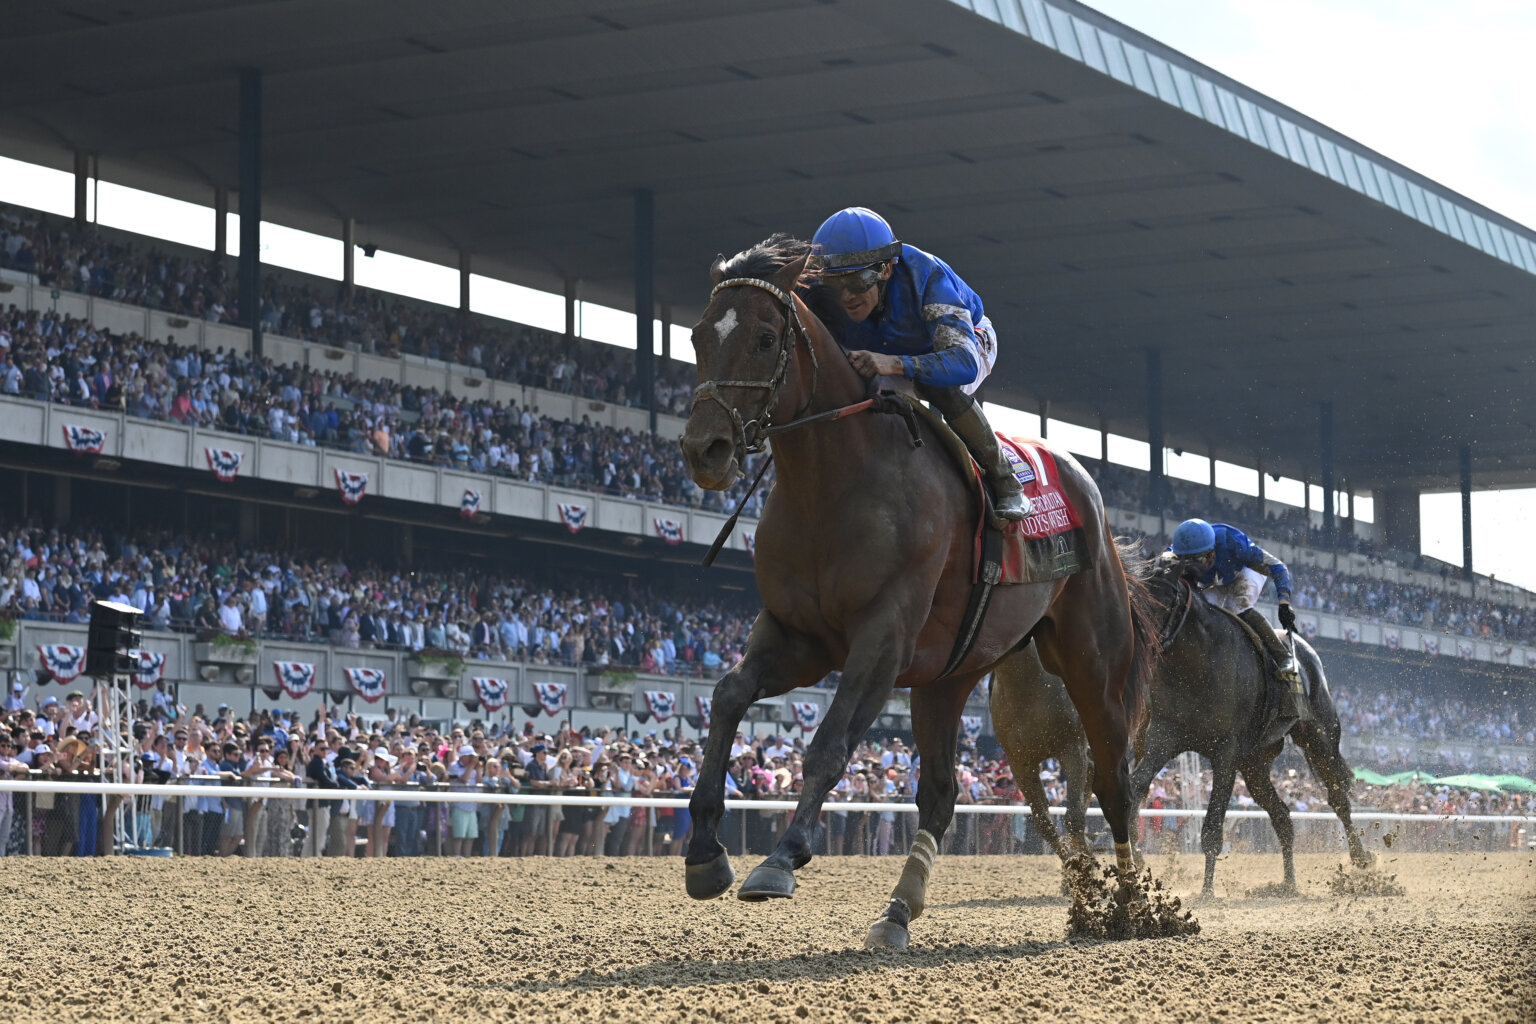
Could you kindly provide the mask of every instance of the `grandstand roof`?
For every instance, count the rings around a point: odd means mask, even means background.
[[[1334,401],[1337,474],[1359,485],[1456,486],[1458,445],[1471,444],[1477,485],[1536,481],[1530,326],[1536,319],[1536,245],[1531,232],[1071,0],[615,0],[247,2],[243,0],[76,0],[68,5],[20,4],[6,13],[9,54],[0,78],[0,152],[67,166],[69,148],[99,152],[105,178],[201,201],[237,180],[237,67],[264,70],[266,217],[333,235],[344,216],[359,221],[358,241],[452,264],[468,249],[478,271],[557,291],[564,276],[583,279],[583,298],[632,306],[632,189],[655,190],[658,297],[685,320],[705,299],[707,261],[782,228],[807,236],[829,211],[857,202],[884,210],[904,238],[944,256],[984,295],[1003,342],[989,397],[1022,405],[1049,398],[1053,413],[1145,438],[1145,347],[1163,350],[1167,443],[1317,479],[1320,401]]]

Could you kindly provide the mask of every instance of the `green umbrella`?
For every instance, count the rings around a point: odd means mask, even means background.
[[[1394,784],[1394,779],[1370,770],[1361,768],[1355,768],[1354,773],[1355,780],[1377,786],[1388,786]]]
[[[1536,792],[1536,782],[1518,775],[1499,775],[1492,778],[1497,783],[1500,789],[1507,791]]]
[[[1461,774],[1436,778],[1432,780],[1433,784],[1454,787],[1493,791],[1497,791],[1500,787],[1498,782],[1491,777],[1479,774]]]

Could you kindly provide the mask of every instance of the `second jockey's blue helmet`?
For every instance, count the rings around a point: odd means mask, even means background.
[[[1174,532],[1170,546],[1173,553],[1179,556],[1199,555],[1212,551],[1215,544],[1215,530],[1206,520],[1195,518],[1181,523]]]
[[[817,230],[812,241],[821,269],[831,273],[844,273],[858,270],[893,259],[901,254],[902,246],[888,223],[874,211],[861,207],[851,207],[839,211],[825,220]]]

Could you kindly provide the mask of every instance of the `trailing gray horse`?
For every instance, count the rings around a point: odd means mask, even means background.
[[[1159,564],[1146,583],[1165,611],[1163,650],[1151,684],[1149,723],[1132,776],[1132,793],[1140,807],[1154,778],[1173,757],[1190,750],[1205,756],[1212,765],[1213,783],[1200,838],[1205,861],[1203,894],[1212,894],[1216,861],[1223,844],[1225,815],[1238,772],[1242,773],[1251,796],[1268,814],[1282,848],[1285,888],[1295,890],[1294,835],[1289,810],[1270,779],[1270,767],[1283,748],[1284,736],[1267,744],[1260,743],[1277,712],[1269,664],[1239,619],[1200,598],[1174,565]],[[993,680],[992,701],[1000,738],[1022,788],[1040,761],[1053,756],[1061,760],[1069,796],[1068,841],[1057,841],[1054,827],[1035,813],[1041,831],[1064,857],[1083,845],[1079,807],[1087,803],[1086,772],[1079,759],[1083,744],[1080,726],[1074,730],[1053,696],[1061,685],[1034,660],[1015,655],[998,668]],[[1288,733],[1328,792],[1328,801],[1344,827],[1352,862],[1361,868],[1372,863],[1351,820],[1349,791],[1353,775],[1339,748],[1340,722],[1317,651],[1300,638],[1295,638],[1296,658],[1309,695],[1311,719],[1293,725]],[[998,708],[1040,708],[1033,718],[997,714]],[[1045,797],[1035,778],[1038,795],[1025,790],[1031,804]]]

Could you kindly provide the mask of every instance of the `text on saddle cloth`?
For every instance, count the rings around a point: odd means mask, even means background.
[[[1082,522],[1067,495],[1053,454],[1041,441],[1008,438],[998,434],[1000,445],[1033,508],[1033,513],[1003,532],[1000,556],[1001,573],[998,583],[1003,585],[1046,581],[1069,575],[1082,569],[1086,563]],[[978,572],[983,561],[982,549],[985,530],[979,527],[976,540]]]

